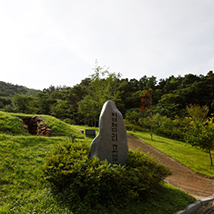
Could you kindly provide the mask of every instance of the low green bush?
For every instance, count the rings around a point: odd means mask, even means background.
[[[183,141],[184,141],[185,137],[185,133],[178,129],[166,129],[162,127],[158,127],[157,129],[156,127],[155,133],[158,135],[172,139]]]
[[[71,118],[67,118],[62,121],[68,124],[73,125],[75,124],[74,120],[70,119]]]
[[[133,152],[129,151],[128,161],[124,166],[116,165],[111,165],[106,161],[101,161],[97,158],[89,159],[89,145],[84,143],[80,144],[76,143],[63,143],[65,144],[58,145],[47,155],[45,164],[42,169],[42,178],[46,180],[51,187],[55,195],[63,193],[72,211],[78,210],[83,207],[94,207],[99,204],[108,207],[113,205],[116,207],[124,207],[129,202],[139,200],[156,192],[165,177],[172,173],[162,165],[154,161],[144,154],[143,154],[138,151]]]
[[[142,131],[142,127],[138,126],[139,125],[129,124],[125,124],[126,130],[131,131]]]

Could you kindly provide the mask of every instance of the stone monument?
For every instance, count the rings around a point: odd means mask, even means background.
[[[94,156],[99,158],[101,161],[106,159],[109,163],[114,164],[119,164],[123,165],[126,163],[128,156],[128,150],[126,130],[121,112],[117,109],[115,104],[113,101],[109,100],[109,101],[105,102],[102,109],[99,120],[99,134],[95,137],[90,146],[90,157],[93,158]]]

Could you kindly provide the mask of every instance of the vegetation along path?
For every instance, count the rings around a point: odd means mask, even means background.
[[[159,160],[159,162],[170,169],[173,173],[170,177],[169,175],[165,180],[165,182],[172,185],[177,188],[182,190],[190,195],[191,195],[197,199],[199,199],[212,196],[214,193],[214,180],[203,177],[199,175],[193,174],[195,173],[191,170],[165,154],[159,151],[153,147],[147,144],[141,140],[129,134],[127,134],[128,144],[129,149],[134,150],[138,148],[143,152],[153,156],[154,158]]]

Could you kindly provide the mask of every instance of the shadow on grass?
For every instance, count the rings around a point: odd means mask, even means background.
[[[136,214],[138,213],[149,214],[153,213],[158,214],[171,214],[175,213],[180,210],[184,209],[190,204],[197,200],[196,199],[180,190],[176,189],[170,185],[165,184],[160,186],[160,187],[156,193],[148,196],[137,201],[132,201],[124,206],[116,205],[111,203],[105,202],[102,204],[96,204],[94,207],[89,204],[85,204],[80,201],[76,202],[69,200],[69,196],[65,194],[60,194],[54,195],[59,207],[60,207],[76,214],[84,213],[97,214],[101,213],[110,214],[118,214],[122,213],[129,214],[129,213]]]

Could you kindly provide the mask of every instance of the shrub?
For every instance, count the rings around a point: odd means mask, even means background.
[[[131,131],[142,131],[142,127],[141,127],[137,125],[131,124],[127,124],[126,125],[125,124],[126,130]]]
[[[139,200],[139,199],[155,192],[158,188],[165,177],[170,175],[170,171],[160,164],[152,160],[144,154],[143,154],[138,151],[133,152],[129,150],[129,155],[127,163],[123,166],[117,165],[111,165],[106,161],[101,161],[97,158],[89,159],[89,146],[86,144],[81,144],[63,143],[65,144],[56,146],[51,153],[47,155],[45,164],[42,169],[42,176],[49,184],[56,195],[62,193],[69,202],[68,203],[73,211],[79,208],[80,204],[88,207],[93,207],[100,203],[104,206],[109,206],[124,207],[126,203],[132,200]]]
[[[67,118],[62,121],[68,124],[73,125],[75,124],[74,120],[70,119],[71,118]]]

